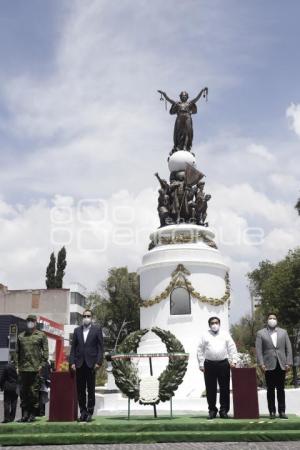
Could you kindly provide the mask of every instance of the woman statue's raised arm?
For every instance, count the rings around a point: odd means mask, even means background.
[[[200,99],[202,95],[207,96],[208,94],[208,88],[206,87],[204,88],[203,88],[197,96],[192,100],[191,99],[191,103],[195,103]]]
[[[166,92],[159,90],[158,91],[166,100],[167,101],[172,104],[176,103],[175,101],[171,99],[167,96]]]

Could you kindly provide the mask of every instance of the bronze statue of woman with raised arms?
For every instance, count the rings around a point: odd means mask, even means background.
[[[208,92],[208,88],[204,87],[200,92],[194,99],[188,100],[189,96],[187,92],[184,91],[180,93],[180,101],[175,101],[169,98],[165,92],[158,90],[158,91],[165,99],[167,101],[171,103],[170,114],[177,114],[174,129],[174,147],[171,153],[180,150],[184,150],[191,151],[193,138],[193,126],[192,119],[191,115],[197,113],[197,108],[196,103],[202,96],[207,97]]]

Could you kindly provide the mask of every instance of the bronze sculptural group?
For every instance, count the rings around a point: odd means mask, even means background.
[[[155,175],[159,180],[160,186],[158,200],[158,212],[160,220],[160,227],[178,223],[191,223],[204,226],[209,226],[206,221],[207,215],[207,204],[211,197],[209,194],[205,194],[204,190],[205,182],[200,181],[194,186],[187,184],[184,173],[180,173],[174,174],[169,184],[166,180],[160,178],[157,172]]]
[[[205,182],[200,180],[205,176],[203,174],[187,164],[186,169],[182,170],[172,171],[170,175],[170,182],[160,178],[157,172],[155,175],[160,183],[158,199],[158,212],[160,220],[160,227],[178,223],[191,223],[203,226],[208,226],[207,217],[207,212],[208,202],[212,196],[204,193]],[[180,101],[175,101],[169,98],[165,92],[158,90],[161,95],[161,100],[164,97],[167,102],[171,103],[170,114],[177,114],[173,135],[174,145],[170,155],[178,151],[186,151],[191,152],[193,140],[193,125],[191,115],[197,113],[197,108],[196,103],[202,96],[207,98],[209,88],[205,87],[193,100],[188,100],[188,93],[184,91],[180,93]]]

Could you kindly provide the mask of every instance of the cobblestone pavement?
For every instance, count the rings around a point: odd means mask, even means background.
[[[41,446],[5,447],[5,450],[64,450],[300,450],[300,442],[280,442],[258,443],[232,443],[183,443],[141,444],[135,444],[91,445],[69,445]]]

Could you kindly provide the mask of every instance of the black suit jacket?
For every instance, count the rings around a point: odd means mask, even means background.
[[[87,336],[86,342],[84,342],[83,331],[83,326],[77,327],[74,331],[70,355],[69,361],[70,365],[75,364],[77,369],[83,365],[84,361],[88,367],[93,368],[96,364],[100,365],[102,363],[103,359],[104,348],[103,343],[103,337],[101,328],[91,324],[89,332]]]
[[[13,364],[9,363],[4,367],[4,368],[0,381],[0,389],[5,391],[16,392],[18,383],[18,377],[15,366]]]

